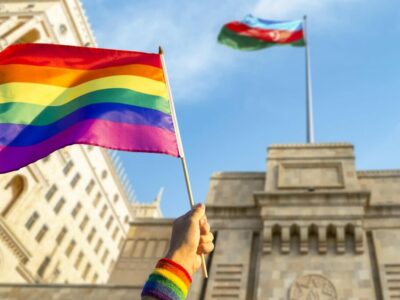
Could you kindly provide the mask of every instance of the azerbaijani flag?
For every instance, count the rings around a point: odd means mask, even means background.
[[[282,45],[303,46],[305,45],[303,29],[303,21],[282,21],[264,20],[248,15],[241,21],[234,21],[224,25],[219,34],[218,39],[219,42],[230,47],[241,50],[257,50],[276,45]]]
[[[0,53],[0,173],[15,170],[46,156],[56,150],[71,144],[84,144],[100,146],[111,149],[142,152],[162,153],[180,157],[171,111],[169,93],[164,74],[160,55],[137,52],[45,44],[20,44],[10,46]]]

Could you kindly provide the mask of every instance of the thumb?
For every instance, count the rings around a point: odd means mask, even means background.
[[[195,221],[200,221],[200,220],[205,214],[205,208],[204,204],[200,203],[193,208],[192,212],[192,216]]]

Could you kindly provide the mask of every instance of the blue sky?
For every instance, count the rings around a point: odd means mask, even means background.
[[[358,169],[400,169],[400,11],[396,0],[377,1],[345,0],[278,0],[182,1],[83,0],[85,9],[100,47],[152,52],[157,52],[158,46],[163,46],[196,202],[205,201],[211,174],[217,171],[265,171],[266,149],[268,145],[278,143],[305,143],[305,73],[304,48],[278,47],[252,52],[242,52],[219,45],[215,40],[223,23],[241,19],[248,13],[267,19],[298,19],[307,13],[312,69],[316,142],[350,142],[355,145]],[[161,207],[166,217],[175,217],[189,208],[181,165],[178,159],[161,155],[119,152],[139,201],[145,202],[152,201],[161,186],[165,188]]]

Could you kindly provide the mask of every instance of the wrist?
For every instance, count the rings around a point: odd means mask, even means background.
[[[169,250],[165,258],[171,260],[179,265],[187,271],[188,275],[192,276],[195,270],[194,269],[194,263],[193,265],[194,257],[191,256],[193,255],[188,254],[187,251],[181,250]]]
[[[193,280],[185,268],[176,262],[164,257],[158,261],[154,270],[149,277],[141,293],[142,299],[146,297],[153,297],[150,299],[163,299],[180,300],[187,299],[188,291]]]

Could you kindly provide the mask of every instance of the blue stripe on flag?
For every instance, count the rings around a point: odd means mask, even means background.
[[[241,22],[245,24],[250,27],[263,29],[270,30],[282,30],[295,31],[302,30],[303,28],[303,22],[302,20],[290,21],[284,21],[266,20],[257,18],[251,15],[247,15]]]

